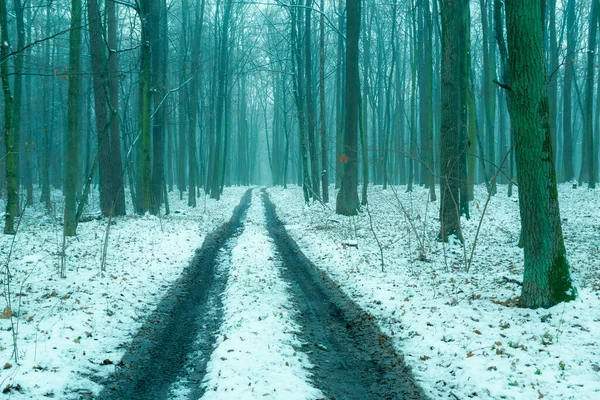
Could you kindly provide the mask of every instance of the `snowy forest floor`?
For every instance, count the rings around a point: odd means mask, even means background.
[[[465,269],[487,196],[484,188],[476,188],[476,200],[471,203],[471,221],[462,220],[466,248],[457,243],[443,245],[437,241],[439,204],[427,202],[427,190],[418,187],[410,194],[402,187],[385,190],[375,186],[369,192],[370,205],[356,217],[341,217],[319,203],[304,205],[299,187],[267,189],[280,220],[306,256],[381,328],[381,341],[391,341],[411,369],[418,384],[430,398],[534,399],[592,399],[600,397],[600,263],[599,192],[562,185],[559,190],[563,226],[573,280],[579,291],[578,300],[546,310],[525,310],[514,306],[521,287],[509,280],[521,281],[523,256],[516,244],[520,230],[517,197],[507,198],[504,185],[492,199],[483,219],[469,273]],[[50,216],[38,203],[25,211],[16,237],[0,235],[3,293],[12,301],[10,310],[4,303],[0,329],[0,387],[9,398],[94,398],[103,387],[97,380],[116,371],[129,343],[158,306],[170,287],[176,282],[208,234],[227,221],[247,188],[227,188],[221,201],[201,200],[197,208],[190,209],[172,193],[170,215],[114,218],[110,229],[106,271],[99,271],[107,219],[80,223],[77,237],[68,240],[66,252],[67,279],[60,279],[58,273],[62,248],[61,194],[53,196],[56,206]],[[318,376],[315,354],[329,349],[308,347],[302,336],[290,289],[268,233],[259,191],[255,189],[245,228],[219,257],[217,272],[227,276],[222,296],[222,322],[202,379],[206,399],[271,397],[285,399],[319,398],[323,394],[310,385],[312,375]],[[191,394],[184,381],[170,388],[170,398],[188,398]],[[13,278],[7,287],[6,260]],[[13,357],[15,331],[19,364]]]
[[[531,310],[515,307],[521,287],[509,280],[522,281],[523,253],[517,246],[520,230],[517,193],[508,199],[506,186],[500,185],[483,218],[469,273],[466,268],[487,197],[485,187],[477,187],[469,221],[462,219],[465,248],[459,243],[443,244],[436,240],[439,232],[439,203],[428,203],[428,190],[418,187],[408,194],[403,186],[386,190],[376,186],[369,191],[369,207],[355,217],[340,217],[330,208],[319,204],[303,205],[301,188],[271,188],[269,192],[288,231],[309,259],[325,271],[366,311],[372,313],[383,331],[392,337],[420,385],[430,398],[537,399],[600,399],[600,208],[600,192],[564,184],[558,187],[564,235],[573,279],[580,295],[577,300],[548,309]]]

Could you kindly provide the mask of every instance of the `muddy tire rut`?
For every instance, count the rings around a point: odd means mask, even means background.
[[[282,276],[289,284],[293,301],[299,312],[298,322],[302,327],[301,338],[305,343],[302,349],[308,356],[313,366],[313,382],[329,399],[354,399],[359,400],[374,399],[425,399],[422,391],[414,382],[410,372],[392,344],[390,338],[382,333],[373,317],[348,298],[327,275],[316,267],[302,252],[288,234],[277,215],[276,210],[267,193],[263,190],[263,199],[265,204],[268,228],[282,261]]]
[[[192,386],[192,396],[198,398],[201,394],[201,384],[205,371],[220,324],[222,313],[221,294],[225,288],[226,276],[217,272],[215,260],[226,243],[240,233],[245,215],[250,204],[252,191],[248,190],[234,211],[231,219],[214,232],[207,235],[200,249],[196,250],[195,256],[180,278],[171,286],[155,310],[147,319],[133,339],[115,372],[102,383],[106,388],[99,394],[98,399],[125,400],[157,400],[168,399],[171,385],[182,378]]]

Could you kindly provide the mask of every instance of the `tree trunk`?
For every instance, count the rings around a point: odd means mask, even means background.
[[[139,148],[139,155],[140,159],[138,164],[141,169],[141,184],[138,193],[138,208],[137,212],[142,214],[149,211],[151,206],[151,179],[152,175],[151,154],[151,49],[150,41],[152,36],[149,32],[152,28],[151,22],[148,16],[151,11],[151,7],[150,0],[140,1],[141,37],[140,88],[140,116],[139,120],[141,124],[141,138]]]
[[[575,0],[568,0],[566,7],[566,27],[567,47],[564,76],[563,91],[563,175],[563,181],[567,182],[574,179],[573,156],[573,138],[572,134],[573,118],[573,101],[572,97],[573,87],[573,82],[575,78],[575,70],[574,66],[576,57],[577,34],[576,25]]]
[[[589,189],[594,189],[596,184],[596,174],[595,147],[593,129],[594,112],[593,114],[594,92],[595,70],[595,61],[597,37],[598,28],[596,22],[598,15],[597,3],[592,1],[591,10],[589,16],[588,40],[587,63],[585,91],[585,97],[583,119],[582,163],[579,179],[580,186],[583,181],[587,180]]]
[[[312,76],[312,48],[311,44],[312,40],[311,27],[311,14],[312,0],[306,0],[304,40],[305,48],[305,86],[306,108],[307,122],[308,144],[310,158],[311,172],[311,196],[315,199],[320,199],[320,182],[317,143],[315,137],[315,121],[312,86],[313,81]]]
[[[125,203],[124,176],[123,164],[121,152],[121,137],[119,111],[119,56],[117,52],[117,28],[118,22],[117,18],[116,3],[113,1],[106,1],[107,25],[107,36],[109,51],[108,61],[109,79],[109,100],[110,122],[110,135],[108,135],[111,160],[110,172],[111,182],[110,186],[111,190],[109,197],[112,209],[111,211],[113,216],[121,216],[126,214]]]
[[[17,160],[18,154],[16,148],[16,139],[14,133],[12,120],[13,118],[13,98],[11,92],[8,73],[8,62],[2,62],[0,65],[0,71],[4,96],[4,133],[6,168],[6,175],[7,195],[4,234],[16,234],[15,225],[15,218],[18,213],[18,191]],[[9,35],[7,21],[7,13],[6,0],[0,0],[0,57],[5,60],[9,52]]]
[[[196,10],[195,28],[193,38],[192,55],[192,79],[190,87],[189,105],[188,110],[189,114],[188,135],[188,157],[189,177],[188,200],[188,206],[192,207],[196,207],[196,182],[197,176],[196,147],[198,111],[198,105],[199,101],[201,61],[200,56],[200,45],[202,36],[205,6],[205,0],[202,0],[199,12]]]
[[[216,111],[216,130],[215,155],[213,170],[213,175],[211,181],[210,197],[219,201],[221,192],[221,182],[225,160],[223,155],[224,149],[224,114],[226,95],[226,76],[228,69],[228,44],[229,28],[231,17],[233,4],[233,0],[226,0],[224,8],[221,30],[221,36],[219,50],[218,84],[217,88]]]
[[[512,80],[509,84],[508,103],[516,144],[517,171],[519,182],[519,198],[524,254],[524,274],[520,305],[527,308],[547,307],[575,298],[575,290],[572,286],[563,238],[560,216],[549,119],[550,119],[542,41],[542,23],[539,0],[506,0],[507,32],[510,70],[520,72],[512,74]]]
[[[460,222],[459,194],[460,190],[460,147],[462,135],[463,111],[463,96],[461,82],[461,67],[462,59],[461,46],[462,38],[461,21],[466,2],[462,0],[457,2],[453,1],[446,1],[441,5],[442,33],[442,69],[441,73],[442,85],[442,98],[440,152],[441,186],[440,219],[441,225],[439,238],[443,241],[447,240],[449,236],[456,235],[462,242],[462,234]]]
[[[98,139],[99,163],[99,173],[100,183],[99,187],[100,197],[100,208],[103,216],[110,216],[112,207],[110,195],[112,182],[111,169],[111,163],[110,142],[108,136],[109,121],[107,105],[108,103],[108,81],[109,77],[102,46],[102,40],[103,30],[97,0],[87,0],[87,6],[89,37],[90,47],[94,101],[95,107],[95,113],[96,130]]]
[[[82,9],[81,0],[71,0],[71,22],[69,56],[68,101],[68,112],[66,144],[65,171],[65,183],[64,236],[75,236],[77,227],[76,205],[79,158],[78,146],[79,140],[78,124],[79,112],[79,75],[81,48],[81,31]]]
[[[480,7],[483,39],[482,43],[483,49],[483,88],[484,90],[483,94],[485,129],[483,136],[487,142],[487,151],[486,158],[489,165],[486,169],[488,175],[487,178],[493,184],[490,188],[492,196],[496,193],[496,186],[492,178],[495,173],[495,139],[494,130],[496,115],[495,116],[496,104],[495,100],[496,96],[493,80],[496,79],[495,72],[492,68],[493,63],[492,54],[493,43],[488,22],[488,0],[480,0]],[[499,132],[502,136],[505,132]]]
[[[325,31],[324,14],[321,12],[319,22],[319,30],[320,34],[319,39],[319,88],[320,110],[320,126],[321,148],[321,171],[322,193],[322,199],[324,203],[329,203],[329,181],[327,155],[327,139],[326,124],[325,101]],[[322,11],[325,11],[324,0],[321,0],[320,6]]]
[[[291,42],[292,60],[293,76],[294,80],[293,87],[294,96],[296,104],[298,120],[298,131],[300,167],[303,192],[305,202],[308,203],[310,199],[310,182],[308,162],[308,155],[306,139],[306,129],[304,103],[303,99],[304,95],[304,87],[303,80],[304,74],[302,70],[302,56],[300,34],[302,23],[302,12],[292,9],[291,12]]]
[[[165,107],[164,97],[167,91],[166,82],[166,49],[163,45],[163,38],[167,35],[166,16],[166,7],[163,3],[163,0],[150,0],[150,10],[147,15],[149,31],[148,30],[151,56],[151,95],[153,115],[152,126],[152,164],[151,187],[151,202],[150,213],[154,215],[158,215],[163,202],[164,180],[164,149],[165,139],[164,135]]]
[[[554,150],[554,159],[556,162],[557,140],[557,122],[558,100],[558,81],[559,55],[557,34],[556,27],[556,0],[546,0],[547,2],[548,25],[549,57],[549,71],[547,71],[547,80],[548,94],[550,113],[550,125],[552,140],[552,147]]]
[[[349,216],[358,214],[359,201],[357,189],[358,181],[358,163],[357,140],[359,92],[360,88],[359,81],[359,43],[361,7],[360,0],[347,0],[346,4],[347,24],[346,77],[346,91],[345,98],[346,110],[344,144],[344,151],[347,161],[345,165],[341,188],[337,196],[336,213]]]
[[[50,93],[54,91],[51,78],[44,78],[43,103],[43,112],[42,116],[44,123],[42,142],[41,163],[41,187],[42,189],[40,201],[45,204],[46,210],[51,210],[50,183],[50,169],[52,118],[49,109],[51,106],[50,100],[52,97]],[[51,20],[50,15],[51,5],[49,4],[46,9],[46,36],[50,36],[51,26]],[[51,63],[51,52],[50,41],[47,41],[44,47],[46,60],[49,66]]]
[[[342,88],[343,88],[345,84],[344,63],[344,37],[338,33],[337,52],[336,85],[336,170],[336,175],[335,186],[338,190],[341,186],[344,165],[341,161],[341,156],[343,153],[343,122],[345,118],[345,114],[343,92]],[[338,30],[343,34],[345,30],[343,12],[343,0],[338,0]]]

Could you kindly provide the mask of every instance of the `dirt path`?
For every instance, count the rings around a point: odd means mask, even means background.
[[[100,382],[106,388],[99,394],[98,399],[145,399],[160,400],[187,398],[196,400],[204,394],[206,369],[223,317],[222,295],[227,283],[227,268],[217,267],[232,249],[243,229],[243,223],[252,198],[250,189],[243,197],[229,222],[208,236],[185,272],[168,291],[159,305],[140,329],[113,375]],[[289,296],[298,313],[296,321],[300,329],[298,336],[303,344],[296,351],[306,353],[312,366],[310,384],[331,399],[367,400],[384,399],[424,399],[423,394],[413,382],[409,372],[387,336],[382,334],[372,316],[363,311],[342,293],[331,280],[307,259],[289,236],[276,214],[275,207],[263,190],[267,230],[276,248],[275,256],[281,261],[280,274],[289,286]]]
[[[306,344],[301,350],[307,353],[313,367],[313,384],[331,399],[421,399],[426,398],[414,383],[400,356],[394,348],[389,337],[381,333],[375,320],[344,295],[340,289],[322,272],[304,256],[296,244],[289,236],[276,214],[275,206],[270,201],[267,193],[263,191],[269,233],[273,239],[283,263],[282,275],[289,284],[294,303],[300,312],[299,322],[302,327],[301,338]]]
[[[170,399],[169,392],[172,384],[179,380],[184,380],[194,387],[191,394],[197,398],[201,395],[200,388],[206,365],[211,353],[215,335],[219,328],[222,311],[220,295],[224,289],[226,278],[215,270],[215,261],[221,248],[239,232],[251,199],[251,190],[248,190],[234,211],[231,220],[206,237],[201,247],[184,273],[167,292],[155,311],[151,314],[129,346],[114,374],[102,383],[106,388],[99,394],[98,399],[125,400],[153,400]]]

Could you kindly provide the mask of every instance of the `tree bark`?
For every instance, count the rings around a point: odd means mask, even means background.
[[[109,101],[110,123],[109,145],[111,160],[111,167],[109,173],[111,177],[111,191],[109,197],[112,209],[111,211],[113,216],[121,216],[126,214],[125,201],[124,178],[123,164],[121,150],[121,137],[119,111],[119,56],[117,50],[117,27],[118,23],[116,5],[114,1],[106,1],[107,25],[107,38],[109,50],[108,60],[109,80]]]
[[[506,0],[507,33],[510,70],[520,72],[512,74],[512,80],[508,84],[508,105],[515,137],[515,147],[519,185],[519,198],[524,254],[524,274],[520,305],[529,308],[548,307],[575,298],[575,290],[571,282],[561,226],[550,126],[550,119],[542,40],[542,22],[539,0]]]
[[[326,113],[325,110],[325,31],[324,14],[320,14],[319,25],[319,30],[320,34],[319,39],[319,88],[320,110],[320,126],[321,148],[321,172],[322,194],[322,199],[324,203],[329,203],[329,177],[328,172],[327,149]],[[321,0],[320,6],[323,13],[325,9],[324,0]]]
[[[572,133],[573,117],[573,100],[572,96],[573,90],[573,82],[575,78],[575,70],[574,66],[576,57],[576,46],[577,36],[576,25],[575,0],[568,0],[566,7],[566,29],[567,47],[564,76],[563,91],[563,165],[563,181],[567,182],[574,179],[573,156],[573,138]]]
[[[68,99],[68,113],[66,139],[65,174],[65,183],[64,236],[75,236],[77,227],[76,205],[77,199],[76,200],[78,181],[79,151],[78,128],[79,120],[79,74],[81,50],[81,31],[82,9],[81,0],[71,0],[71,22],[69,56]]]
[[[345,99],[346,109],[344,143],[344,153],[347,159],[344,169],[344,173],[340,190],[337,196],[336,213],[349,216],[358,214],[359,201],[357,189],[358,181],[358,163],[357,140],[359,93],[360,88],[359,81],[359,42],[361,5],[359,0],[347,0],[346,10],[347,20],[346,78],[346,90]]]
[[[592,2],[589,18],[588,39],[587,64],[586,73],[585,96],[583,119],[582,163],[581,171],[579,177],[579,184],[581,185],[583,181],[587,180],[589,189],[594,189],[596,185],[596,171],[595,148],[593,128],[594,115],[593,111],[594,97],[595,63],[597,36],[598,28],[596,22],[598,17],[597,2]]]
[[[18,154],[16,150],[16,140],[13,128],[13,99],[10,87],[8,72],[8,62],[1,62],[0,69],[4,99],[4,131],[6,174],[7,195],[4,234],[16,234],[15,225],[15,218],[18,213],[18,193],[17,160]],[[9,52],[9,36],[7,20],[7,13],[6,0],[0,0],[0,58],[5,59]]]
[[[312,74],[312,47],[311,20],[312,0],[306,0],[305,15],[304,43],[305,45],[305,88],[306,108],[307,122],[308,144],[310,158],[311,172],[311,196],[314,199],[320,199],[320,181],[317,143],[315,137],[315,120],[313,95],[312,86],[313,81]]]
[[[462,32],[461,26],[463,12],[468,3],[464,0],[456,1],[445,0],[441,3],[442,37],[442,96],[440,154],[441,185],[440,220],[441,224],[439,239],[446,242],[449,236],[454,235],[462,241],[462,234],[460,222],[460,165],[461,161],[460,146],[463,135],[464,112],[462,111],[466,105],[465,88],[461,84],[461,65],[463,56],[461,52]]]

